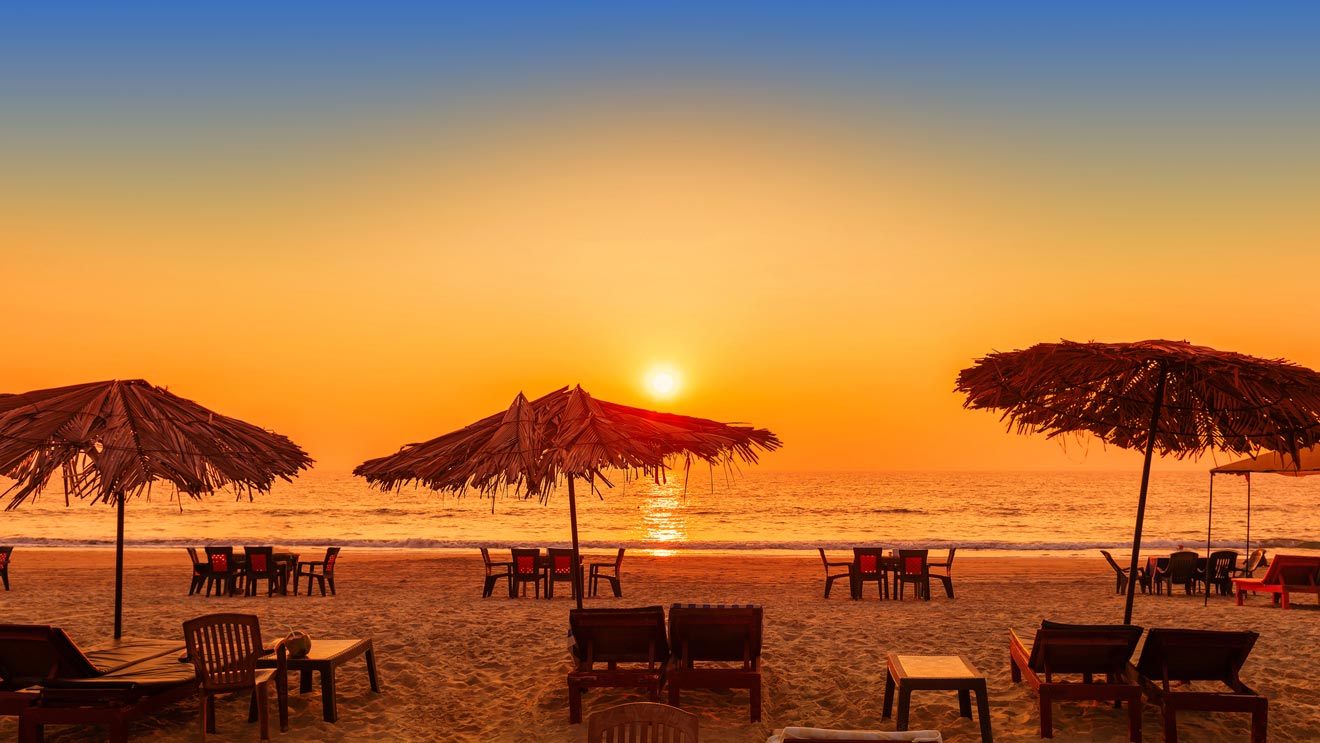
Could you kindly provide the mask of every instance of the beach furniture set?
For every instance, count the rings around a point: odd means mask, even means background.
[[[762,607],[750,605],[673,604],[670,608],[667,629],[664,607],[576,609],[570,611],[570,650],[575,666],[567,675],[570,724],[582,722],[582,692],[590,687],[644,688],[652,702],[659,702],[662,687],[667,685],[668,703],[675,708],[681,706],[682,691],[692,689],[748,689],[750,722],[761,720],[761,679]]]
[[[484,572],[482,596],[486,598],[491,596],[498,582],[506,581],[509,598],[525,595],[528,585],[532,587],[534,597],[540,598],[543,591],[546,598],[554,598],[555,583],[568,583],[570,596],[575,597],[573,562],[573,550],[566,548],[549,548],[543,556],[539,548],[511,548],[509,561],[494,561],[488,547],[481,547]],[[608,561],[586,563],[580,556],[577,571],[577,584],[584,586],[587,596],[597,596],[600,582],[605,580],[615,597],[621,597],[621,569],[625,548],[619,548],[614,558]]]
[[[1029,644],[1010,628],[1009,647],[1011,676],[1015,683],[1025,680],[1038,695],[1041,738],[1053,738],[1052,703],[1062,700],[1087,700],[1111,702],[1118,708],[1126,704],[1130,741],[1141,743],[1143,698],[1160,707],[1165,743],[1177,742],[1176,715],[1181,710],[1250,713],[1252,743],[1265,743],[1269,702],[1243,683],[1238,674],[1258,636],[1256,632],[1151,628],[1137,661],[1131,660],[1144,629],[1131,625],[1073,625],[1044,621]]]
[[[312,581],[318,582],[321,596],[335,593],[334,569],[340,547],[328,547],[323,559],[303,561],[298,553],[285,551],[277,552],[271,546],[246,546],[237,554],[232,546],[208,546],[204,548],[205,559],[200,558],[196,547],[186,548],[192,563],[192,574],[188,595],[203,594],[209,596],[234,596],[241,592],[246,596],[255,596],[261,580],[266,581],[266,596],[289,595],[289,578],[293,577],[293,594],[297,595],[302,577],[307,577],[307,595],[312,595]]]
[[[1208,557],[1202,557],[1194,551],[1180,550],[1167,556],[1149,556],[1145,566],[1137,568],[1137,580],[1142,592],[1172,595],[1174,585],[1182,586],[1185,594],[1189,595],[1203,591],[1208,593],[1212,587],[1223,596],[1232,592],[1232,581],[1238,578],[1250,578],[1265,560],[1264,550],[1258,549],[1252,552],[1244,566],[1238,567],[1236,550],[1220,550],[1212,552]],[[1115,593],[1124,593],[1129,579],[1130,568],[1121,566],[1107,550],[1099,550],[1115,574]]]
[[[261,741],[269,740],[269,697],[273,682],[281,732],[288,729],[288,672],[300,672],[299,692],[310,693],[313,672],[320,674],[324,721],[337,721],[336,670],[353,658],[364,657],[372,692],[381,692],[371,639],[318,639],[298,649],[289,637],[263,643],[258,617],[249,614],[219,613],[198,617],[183,623],[184,640],[121,639],[83,652],[61,628],[35,625],[0,625],[0,714],[19,717],[19,743],[40,743],[48,725],[98,725],[106,728],[111,743],[127,743],[128,724],[173,704],[198,695],[203,736],[216,732],[215,696],[235,692],[250,692],[249,722],[259,722]]]
[[[948,598],[954,598],[951,571],[956,548],[949,548],[943,556],[932,561],[928,549],[909,549],[889,550],[879,547],[854,547],[852,561],[830,561],[823,547],[818,549],[825,571],[825,598],[829,598],[833,582],[847,577],[852,599],[861,599],[866,583],[875,583],[880,598],[902,600],[907,586],[912,586],[914,597],[929,600],[931,580],[941,581]]]

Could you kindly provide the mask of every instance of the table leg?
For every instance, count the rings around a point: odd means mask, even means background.
[[[374,648],[369,646],[365,651],[365,655],[371,690],[378,693],[381,692],[375,660],[374,653]]]
[[[898,689],[898,709],[896,723],[896,730],[901,731],[908,731],[910,700],[912,689],[906,686],[900,686]]]
[[[892,675],[886,672],[886,679],[882,715],[882,719],[887,719],[891,716],[893,699],[895,683]]]
[[[986,684],[983,681],[976,686],[977,707],[980,723],[982,743],[992,743],[991,723]]]
[[[960,716],[969,719],[972,717],[971,713],[970,692],[967,688],[958,689],[959,709]]]
[[[335,671],[333,666],[321,671],[321,689],[323,705],[323,719],[328,722],[337,722],[337,710],[335,690]]]
[[[310,692],[312,687],[312,670],[300,670],[299,693],[305,694]]]

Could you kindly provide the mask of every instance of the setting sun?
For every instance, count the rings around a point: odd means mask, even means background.
[[[679,386],[678,374],[670,368],[655,368],[650,371],[646,378],[646,385],[651,394],[658,398],[670,398],[676,394]]]

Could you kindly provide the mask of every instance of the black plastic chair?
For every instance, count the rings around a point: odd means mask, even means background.
[[[622,597],[620,578],[621,566],[626,548],[619,548],[615,560],[611,562],[598,562],[589,564],[589,596],[595,597],[598,592],[598,582],[603,579],[609,583],[615,597]],[[603,571],[613,568],[613,575],[607,574]]]
[[[947,551],[947,555],[943,561],[927,561],[928,577],[942,582],[948,598],[954,598],[954,592],[952,587],[951,570],[957,547],[950,547]],[[934,573],[933,570],[942,568],[944,570],[943,574]]]
[[[294,581],[294,592],[296,596],[301,577],[307,577],[307,595],[312,595],[312,581],[316,580],[319,584],[321,595],[325,597],[328,583],[330,595],[335,595],[334,571],[340,549],[339,547],[328,547],[324,559],[320,561],[301,561],[297,563]]]
[[[242,571],[236,562],[232,546],[207,546],[205,552],[209,569],[206,578],[206,595],[210,596],[214,587],[216,596],[233,596],[236,592],[242,575]]]
[[[915,597],[930,600],[930,587],[928,567],[928,550],[922,549],[900,549],[898,553],[898,567],[896,572],[897,598],[902,601],[905,585],[913,584]]]
[[[1215,551],[1210,555],[1203,570],[1198,570],[1196,577],[1198,584],[1202,585],[1207,593],[1214,587],[1220,595],[1227,595],[1232,593],[1231,580],[1236,565],[1237,553],[1231,550]]]
[[[510,577],[510,598],[518,596],[520,588],[525,595],[526,585],[530,583],[534,586],[536,599],[540,597],[541,587],[544,577],[540,563],[540,548],[512,548],[511,553],[513,565]]]
[[[1170,555],[1167,565],[1161,568],[1157,567],[1153,576],[1154,587],[1157,594],[1163,592],[1166,585],[1170,596],[1174,585],[1182,585],[1188,595],[1194,592],[1196,584],[1197,553],[1190,551],[1180,551]]]
[[[862,599],[864,582],[877,582],[881,598],[890,598],[889,581],[889,572],[883,548],[870,548],[854,547],[854,559],[850,567],[850,592],[853,599]]]
[[[513,562],[493,562],[490,558],[489,549],[481,546],[480,550],[484,564],[485,574],[482,597],[486,598],[492,595],[494,586],[500,579],[504,579],[507,587],[509,581]]]
[[[818,548],[823,565],[826,573],[825,580],[824,598],[829,598],[833,582],[840,579],[849,579],[851,575],[851,571],[852,561],[831,561],[827,558],[824,548]],[[831,573],[831,568],[840,567],[844,568],[843,572]]]
[[[205,586],[210,569],[209,563],[201,560],[195,547],[186,548],[192,562],[193,571],[189,591],[189,595],[193,595],[201,592]]]

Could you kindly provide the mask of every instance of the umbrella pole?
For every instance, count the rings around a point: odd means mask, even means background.
[[[1246,556],[1244,559],[1249,558],[1251,550],[1250,545],[1250,528],[1251,506],[1251,477],[1249,471],[1246,475],[1248,488],[1247,489],[1247,506],[1246,529],[1246,544],[1245,548]]]
[[[120,491],[117,495],[117,531],[116,554],[115,593],[114,640],[120,639],[122,628],[123,572],[124,531],[125,509],[124,494]]]
[[[1136,518],[1124,615],[1124,624],[1131,624],[1135,591],[1138,573],[1139,556],[1150,471],[1167,374],[1167,368],[1161,362],[1159,379],[1155,393],[1151,420],[1145,454],[1138,507]]]
[[[1209,502],[1207,520],[1207,549],[1206,553],[1207,557],[1206,589],[1203,602],[1203,606],[1208,606],[1208,600],[1210,580],[1211,576],[1209,575],[1210,565],[1209,557],[1211,553],[1211,537],[1213,502],[1213,491],[1214,475],[1213,471],[1210,476]]]
[[[568,475],[568,488],[570,515],[572,547],[572,578],[577,608],[583,608],[583,588],[581,578],[579,543],[574,482],[574,476]]]

